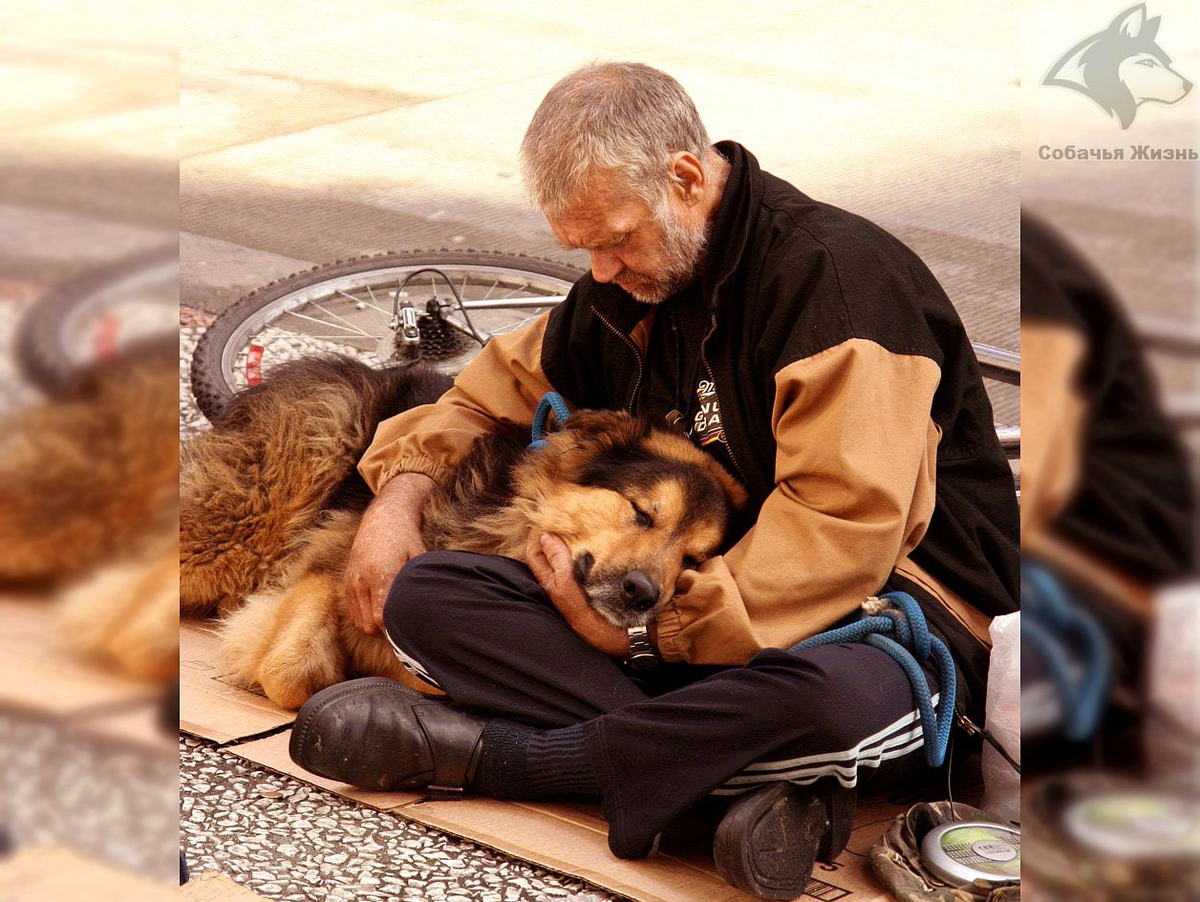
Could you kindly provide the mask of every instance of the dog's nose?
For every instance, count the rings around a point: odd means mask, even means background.
[[[653,607],[657,602],[659,594],[658,586],[647,574],[639,570],[628,572],[622,582],[622,600],[634,610],[645,611]]]

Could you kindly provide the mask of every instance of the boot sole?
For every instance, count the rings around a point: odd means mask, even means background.
[[[799,795],[791,784],[783,782],[760,789],[737,800],[723,818],[714,837],[713,856],[719,873],[731,885],[764,898],[776,900],[793,900],[804,892],[820,846],[829,826],[826,806],[819,798]]]

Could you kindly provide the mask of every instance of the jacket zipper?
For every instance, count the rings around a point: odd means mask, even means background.
[[[714,313],[711,318],[709,330],[702,339],[700,351],[701,360],[712,383],[718,406],[722,412],[722,420],[726,409],[722,403],[713,371],[706,355],[706,345],[708,340],[715,331],[716,327],[716,317]],[[747,482],[745,474],[735,454],[732,440],[727,432],[727,438],[726,445],[729,457],[744,486]],[[723,423],[722,428],[726,428]]]
[[[643,360],[641,352],[634,341],[627,335],[618,329],[593,306],[591,309],[593,313],[607,328],[621,339],[633,352],[637,363],[636,378],[626,406],[627,411],[632,414],[634,405],[643,375]]]

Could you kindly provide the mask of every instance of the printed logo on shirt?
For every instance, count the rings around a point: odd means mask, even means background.
[[[696,391],[700,406],[694,417],[692,435],[701,448],[716,442],[727,445],[715,385],[712,380],[703,379],[698,383]]]

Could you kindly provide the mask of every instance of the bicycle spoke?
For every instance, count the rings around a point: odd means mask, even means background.
[[[314,335],[306,333],[302,333],[305,338],[341,341],[351,341],[374,340],[372,336],[366,336],[362,337],[345,335]]]
[[[510,332],[522,327],[536,319],[539,314],[535,314],[524,318],[515,323],[501,327],[500,327],[493,331],[493,334],[504,333]]]
[[[348,331],[363,335],[370,335],[359,328],[355,328],[351,329],[337,324],[306,315],[293,310],[287,310],[281,315],[289,315],[315,323],[324,326],[336,328],[347,328]]]
[[[360,304],[375,310],[385,317],[385,321],[390,321],[390,314],[375,304],[361,298],[357,298],[340,289],[336,289],[337,293],[354,302],[356,306]],[[370,287],[366,286],[369,293],[370,293]],[[372,298],[375,297],[371,293]]]
[[[403,279],[421,266],[391,263],[376,270],[348,274],[335,271],[328,281],[301,282],[296,291],[272,301],[261,319],[248,319],[234,338],[242,350],[221,366],[225,384],[236,390],[247,386],[247,350],[255,345],[264,348],[260,372],[264,373],[310,354],[341,353],[375,368],[390,362],[396,303],[413,304],[422,336],[421,359],[446,373],[456,373],[479,352],[473,339],[468,347],[456,334],[486,341],[497,335],[518,330],[561,301],[570,286],[571,279],[526,269],[520,261],[501,258],[499,267],[471,261],[440,266],[438,273],[423,273],[405,284]],[[438,303],[440,311],[424,303],[431,298]],[[445,319],[440,329],[434,319]],[[462,300],[462,312],[455,298]],[[339,304],[351,305],[339,311]]]
[[[369,335],[369,333],[349,320],[325,308],[314,300],[310,303],[319,310],[337,319],[351,327],[357,332],[364,335]],[[335,325],[332,322],[328,325]]]

